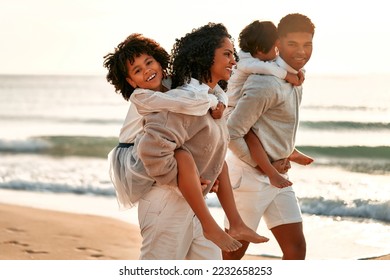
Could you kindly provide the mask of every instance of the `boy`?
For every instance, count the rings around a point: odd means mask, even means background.
[[[232,111],[243,93],[241,89],[250,74],[255,74],[272,75],[285,80],[295,86],[300,86],[304,80],[303,70],[299,69],[298,74],[291,73],[279,66],[274,62],[277,56],[277,49],[278,37],[276,25],[269,21],[261,21],[256,20],[245,27],[241,32],[239,36],[239,45],[241,50],[238,55],[240,59],[234,73],[229,81],[227,94],[229,99],[229,106],[228,111]],[[267,175],[272,185],[279,188],[291,186],[292,182],[280,174],[285,174],[290,167],[287,159],[278,159],[271,164],[266,153],[261,149],[254,152],[255,146],[262,145],[251,129],[245,137],[245,138],[253,159],[257,162],[257,167],[259,171]],[[293,160],[299,163],[303,162],[307,163],[311,159],[301,153],[294,152],[292,157],[288,159]]]

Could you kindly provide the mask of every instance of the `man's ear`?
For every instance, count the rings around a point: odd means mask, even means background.
[[[134,88],[137,88],[137,84],[131,79],[132,78],[126,77],[126,81]]]

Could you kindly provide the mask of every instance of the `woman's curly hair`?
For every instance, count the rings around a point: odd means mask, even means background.
[[[172,88],[183,85],[186,83],[190,82],[191,78],[195,78],[201,82],[210,82],[212,78],[210,69],[214,61],[215,50],[221,46],[225,38],[232,40],[232,38],[223,24],[210,23],[197,29],[193,29],[191,33],[187,33],[184,37],[176,40],[171,53]],[[234,52],[235,57],[237,58],[236,52]]]
[[[115,48],[115,51],[104,56],[104,61],[103,66],[109,70],[106,76],[107,81],[114,86],[117,93],[121,93],[124,99],[128,100],[135,89],[126,81],[126,77],[128,77],[128,70],[126,64],[127,59],[132,64],[137,56],[138,57],[143,54],[146,54],[151,56],[159,62],[163,70],[164,76],[167,76],[169,71],[169,64],[170,58],[168,53],[157,42],[152,39],[145,37],[142,34],[134,33],[129,36]]]

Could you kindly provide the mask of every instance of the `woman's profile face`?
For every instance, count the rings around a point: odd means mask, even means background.
[[[214,56],[214,60],[210,70],[211,74],[211,82],[207,84],[213,89],[217,83],[221,80],[228,81],[231,75],[233,67],[236,63],[234,56],[234,48],[232,43],[230,39],[226,37],[223,41],[220,47],[215,50]]]

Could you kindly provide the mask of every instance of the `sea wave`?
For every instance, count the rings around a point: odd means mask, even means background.
[[[377,131],[386,130],[390,130],[390,123],[382,122],[362,122],[342,121],[300,121],[300,127],[306,129],[327,130],[373,130]]]
[[[347,217],[378,220],[386,222],[390,222],[390,200],[386,201],[378,201],[366,199],[356,199],[352,201],[347,201],[339,199],[327,199],[323,197],[304,197],[299,199],[299,201],[302,213],[334,217]],[[220,207],[218,199],[213,197],[213,198],[207,200],[207,205],[210,207]]]
[[[298,146],[298,150],[315,158],[315,164],[325,166],[336,166],[348,171],[355,172],[380,175],[380,174],[390,174],[390,146]]]
[[[8,140],[0,139],[0,153],[17,154],[41,154],[62,157],[76,156],[85,157],[106,158],[111,149],[117,145],[118,141],[117,137],[74,136],[43,136],[20,140]],[[383,174],[390,173],[390,146],[298,146],[297,149],[304,153],[314,157],[318,165],[338,166],[350,171],[374,174]]]
[[[115,196],[115,190],[112,188],[103,188],[99,186],[87,185],[78,185],[62,183],[57,183],[49,182],[51,183],[43,182],[39,182],[23,180],[14,180],[6,182],[0,182],[0,189],[16,190],[21,191],[42,192],[62,194],[92,195],[101,196],[106,196],[111,197]]]
[[[8,115],[10,114],[4,115],[0,114],[0,118],[2,121],[23,122],[23,124],[30,123],[28,122],[37,123],[47,122],[51,123],[66,124],[110,124],[120,125],[123,123],[123,119],[114,119],[92,118],[81,118],[65,117],[61,117],[49,115],[46,116],[42,115]]]
[[[367,199],[356,199],[352,201],[348,201],[337,199],[327,199],[323,197],[304,197],[299,199],[302,213],[309,214],[333,217],[348,217],[366,219],[371,219],[386,222],[390,222],[390,201],[378,201]],[[19,190],[37,192],[47,192],[61,194],[93,195],[98,196],[115,197],[115,191],[113,187],[103,188],[99,186],[87,185],[80,185],[53,183],[34,182],[30,181],[16,180],[6,182],[0,182],[0,189]],[[210,207],[221,207],[217,197],[211,197],[206,200],[207,205]]]
[[[303,213],[328,216],[361,218],[378,220],[388,222],[390,222],[390,201],[378,202],[380,201],[371,200],[357,199],[349,202],[347,201],[326,199],[322,197],[315,198],[300,198],[301,209]]]
[[[299,146],[298,149],[304,152],[312,155],[319,156],[337,158],[355,159],[359,158],[366,159],[390,159],[390,146]]]
[[[333,105],[329,106],[323,105],[306,105],[301,107],[303,109],[309,110],[324,111],[369,111],[387,112],[389,110],[388,106],[377,106],[373,107],[363,106],[353,106]]]
[[[0,139],[0,153],[24,153],[45,154],[62,157],[71,156],[94,157],[105,158],[111,149],[117,145],[118,139],[119,138],[113,137],[76,136],[44,136],[40,137],[36,137],[22,140],[8,140]]]

